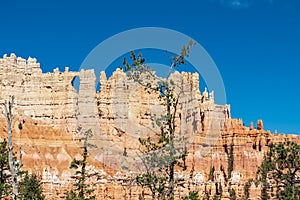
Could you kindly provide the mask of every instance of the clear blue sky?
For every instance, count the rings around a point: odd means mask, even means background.
[[[233,117],[243,119],[246,125],[258,119],[264,119],[265,129],[276,130],[287,133],[300,133],[300,78],[300,0],[224,0],[166,1],[162,0],[140,1],[99,1],[59,1],[53,0],[51,1],[5,1],[1,2],[0,54],[15,52],[19,56],[27,58],[28,56],[36,57],[41,64],[43,71],[52,71],[56,66],[62,70],[65,66],[69,66],[71,70],[77,70],[84,59],[91,50],[102,41],[115,34],[132,28],[152,26],[170,28],[191,36],[205,48],[217,65],[223,78],[227,94],[227,101],[231,104]]]

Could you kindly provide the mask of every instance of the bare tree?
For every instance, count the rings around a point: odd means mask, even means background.
[[[22,166],[22,153],[20,148],[20,158],[18,161],[14,155],[13,150],[12,131],[12,127],[13,119],[14,117],[12,112],[14,104],[14,96],[12,96],[10,101],[9,99],[8,103],[6,100],[5,103],[3,105],[7,121],[8,125],[8,131],[7,129],[8,135],[8,154],[9,170],[11,174],[12,178],[12,196],[13,200],[17,200],[18,198],[18,192],[19,182],[18,177],[20,173],[20,169]]]

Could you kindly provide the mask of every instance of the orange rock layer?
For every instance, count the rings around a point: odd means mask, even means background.
[[[243,197],[244,186],[248,179],[256,179],[256,174],[257,168],[262,162],[264,153],[268,150],[267,145],[272,142],[275,143],[288,139],[300,143],[300,138],[294,135],[272,134],[268,131],[248,128],[243,126],[241,120],[229,120],[232,128],[223,131],[214,146],[210,148],[204,144],[207,139],[205,134],[196,134],[193,141],[189,146],[187,164],[188,168],[185,172],[179,171],[176,172],[177,181],[176,198],[182,197],[190,190],[199,191],[200,196],[204,195],[205,189],[213,196],[216,192],[216,183],[222,185],[223,192],[222,199],[228,199],[229,195],[228,190],[230,181],[230,187],[236,189],[238,196]],[[71,135],[52,128],[48,125],[41,122],[28,119],[22,119],[22,131],[15,125],[21,123],[17,118],[14,123],[14,128],[13,135],[15,152],[22,147],[23,157],[23,169],[39,175],[42,180],[45,196],[49,199],[56,199],[63,198],[65,194],[72,186],[73,182],[71,178],[75,171],[68,168],[73,158],[81,158],[82,144],[77,137]],[[118,169],[108,163],[112,161],[107,157],[103,162],[95,157],[96,153],[92,150],[88,161],[89,171],[99,171],[98,176],[88,181],[95,189],[98,199],[138,199],[139,195],[143,194],[146,196],[150,194],[147,190],[139,187],[134,183],[136,173],[125,169]],[[234,165],[231,180],[226,180],[228,163],[228,158],[230,145],[233,145]],[[260,193],[260,186],[257,187],[253,184],[250,189],[251,199],[259,199]],[[6,138],[6,120],[2,118],[0,123],[1,137]],[[212,167],[214,168],[213,181],[208,179]]]

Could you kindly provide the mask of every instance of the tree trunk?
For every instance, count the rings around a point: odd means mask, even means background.
[[[8,159],[10,172],[12,176],[12,188],[13,188],[12,192],[13,192],[12,196],[13,200],[17,200],[18,198],[18,173],[21,166],[21,161],[19,166],[15,161],[15,159],[13,153],[12,131],[12,123],[13,119],[12,110],[14,101],[14,97],[12,97],[11,102],[10,100],[7,104],[5,101],[4,108],[8,124]],[[20,156],[21,158],[21,153]]]

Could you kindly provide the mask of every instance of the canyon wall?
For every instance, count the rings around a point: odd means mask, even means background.
[[[24,155],[24,168],[39,175],[42,180],[44,189],[47,199],[57,199],[63,197],[72,184],[71,175],[75,172],[69,169],[69,165],[72,159],[81,157],[81,147],[80,136],[86,129],[92,129],[94,135],[90,142],[98,146],[89,150],[89,170],[99,172],[98,177],[90,180],[96,189],[97,199],[137,199],[143,191],[146,196],[150,192],[137,186],[134,181],[135,175],[143,169],[138,156],[140,145],[137,138],[152,136],[160,130],[153,122],[154,113],[159,116],[165,111],[155,93],[148,94],[140,85],[129,79],[123,71],[118,68],[109,79],[103,71],[100,75],[95,75],[93,70],[82,70],[78,72],[70,72],[66,66],[64,73],[56,69],[51,73],[43,73],[38,62],[33,58],[23,59],[11,54],[0,59],[0,103],[3,103],[13,95],[15,99],[14,113],[16,117],[13,130],[15,147],[21,147]],[[227,191],[229,187],[235,188],[239,196],[243,196],[243,188],[248,179],[256,179],[257,168],[261,163],[268,144],[272,142],[279,142],[288,139],[300,143],[300,138],[295,135],[272,134],[264,129],[262,120],[257,121],[256,127],[251,123],[250,127],[245,127],[241,119],[231,119],[230,105],[218,105],[214,103],[214,94],[205,90],[201,93],[199,89],[199,75],[195,73],[175,73],[170,76],[182,91],[179,100],[178,113],[176,117],[176,135],[188,138],[183,145],[188,149],[187,171],[176,171],[176,194],[177,198],[184,196],[188,190],[197,190],[202,196],[205,190],[210,192],[213,197],[221,185],[223,189],[223,199],[228,199],[229,195]],[[228,179],[228,162],[231,146],[234,157],[234,166],[230,181]],[[6,124],[2,109],[0,109],[1,117],[0,131],[3,139],[6,135]],[[251,199],[259,199],[260,187],[252,184],[250,189],[251,193]],[[75,90],[73,83],[76,76],[80,79],[79,92]],[[100,76],[100,91],[96,93],[96,76]],[[209,175],[213,168],[213,179]]]

